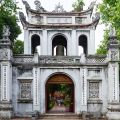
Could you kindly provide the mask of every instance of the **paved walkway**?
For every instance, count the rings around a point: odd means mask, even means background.
[[[63,105],[60,106],[55,104],[50,111],[46,112],[49,113],[65,113],[66,111],[65,106]]]

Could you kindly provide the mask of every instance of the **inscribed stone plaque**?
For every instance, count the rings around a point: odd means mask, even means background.
[[[61,17],[57,17],[51,18],[53,17],[48,17],[47,19],[47,23],[50,24],[61,24],[59,23],[64,24],[72,24],[72,18],[70,17],[64,17],[66,18]]]

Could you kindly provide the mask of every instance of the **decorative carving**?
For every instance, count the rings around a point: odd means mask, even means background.
[[[116,36],[116,31],[114,26],[114,28],[110,27],[110,37]]]
[[[42,64],[47,64],[60,65],[67,65],[76,64],[80,64],[80,57],[62,57],[58,56],[60,57],[40,57],[39,59],[39,63]]]
[[[27,1],[22,0],[22,1],[26,8],[30,9],[30,7]]]
[[[36,9],[37,11],[41,11],[41,4],[39,0],[35,0],[34,4],[36,5]]]
[[[34,85],[35,89],[34,87],[35,93],[35,97],[34,95],[35,99],[34,105],[37,106],[38,104],[38,77],[37,76],[38,72],[36,67],[35,70],[35,78],[34,83],[35,81]]]
[[[61,24],[59,23],[64,24],[72,24],[72,18],[70,17],[53,17],[55,18],[51,17],[47,17],[47,23],[50,24]]]
[[[63,74],[55,74],[57,75],[53,75],[52,78],[51,76],[47,82],[47,84],[73,84],[73,82],[70,77],[67,76]]]
[[[63,7],[63,5],[60,5],[60,2],[59,4],[55,6],[55,10],[52,12],[59,13],[66,12]]]
[[[23,77],[32,77],[33,75],[33,74],[32,70],[18,70],[18,76]]]
[[[10,28],[5,26],[3,26],[3,36],[2,34],[3,38],[4,39],[8,39],[9,41],[8,37],[10,36]]]
[[[89,82],[89,99],[99,98],[99,82]]]
[[[43,22],[43,17],[41,16],[36,15],[38,16],[33,16],[32,19],[32,23],[39,24],[43,24],[44,20]]]
[[[9,59],[8,56],[8,50],[6,49],[4,49],[1,54],[1,60],[8,60]]]
[[[83,24],[87,23],[87,18],[84,18],[79,17],[75,18],[75,23],[79,24]]]
[[[21,82],[21,98],[26,98],[30,99],[31,97],[31,82]]]
[[[23,12],[20,12],[19,15],[19,17],[23,26],[26,27],[27,27],[27,24],[26,17],[25,17]]]
[[[34,4],[36,5],[36,11],[39,12],[46,12],[46,10],[43,10],[45,9],[41,6],[41,2],[39,0],[35,0]]]
[[[3,66],[3,100],[7,100],[7,66]]]
[[[101,64],[106,63],[106,58],[87,58],[87,63],[90,64]]]
[[[96,3],[96,1],[92,1],[94,2],[91,2],[88,8],[88,9],[92,9]]]
[[[111,60],[114,61],[119,61],[119,52],[117,51],[111,51]]]
[[[25,63],[33,63],[33,58],[29,57],[28,59],[28,57],[24,58],[16,58],[15,56],[14,61],[14,63],[22,63],[20,64]]]
[[[22,19],[25,23],[26,21],[26,17],[25,17],[23,12],[20,12],[19,15],[20,19]]]
[[[97,12],[95,13],[95,17],[92,17],[92,22],[98,21],[100,18],[100,14],[101,13]]]

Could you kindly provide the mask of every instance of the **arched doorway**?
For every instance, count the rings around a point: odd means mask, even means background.
[[[67,42],[66,38],[62,35],[58,35],[54,37],[52,43],[52,54],[53,56],[57,55],[60,56],[58,55],[63,56],[67,56]]]
[[[32,36],[31,39],[31,53],[33,54],[39,51],[37,48],[39,46],[40,47],[40,39],[39,35],[36,34]],[[41,48],[39,48],[39,49],[40,49]]]
[[[47,80],[45,88],[45,91],[46,95],[45,93],[46,105],[46,113],[49,109],[48,108],[49,103],[48,99],[49,95],[50,90],[49,92],[49,87],[53,85],[57,85],[64,84],[69,85],[71,89],[71,94],[72,98],[71,96],[72,105],[72,109],[71,107],[72,111],[70,112],[75,112],[75,93],[74,84],[71,78],[68,76],[64,74],[56,74],[52,76]]]
[[[80,45],[83,49],[83,53],[87,55],[88,54],[88,50],[87,45],[88,47],[87,42],[87,37],[85,35],[81,35],[79,38],[78,45],[79,43],[79,47]],[[80,47],[79,48],[80,50]]]

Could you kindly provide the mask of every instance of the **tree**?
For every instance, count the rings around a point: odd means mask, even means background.
[[[101,16],[102,24],[106,24],[104,25],[108,28],[105,30],[104,36],[104,40],[101,41],[102,44],[98,46],[100,47],[97,49],[97,54],[105,54],[107,53],[106,49],[106,45],[108,41],[109,33],[110,32],[109,29],[110,24],[112,27],[115,27],[117,36],[117,38],[120,42],[120,0],[102,0],[103,3],[100,4],[100,3],[96,5],[97,10],[99,10],[101,14]]]
[[[17,35],[21,34],[21,32],[20,28],[17,23],[18,19],[16,15],[17,15],[17,11],[19,8],[17,7],[17,3],[12,1],[13,0],[0,0],[0,39],[2,39],[3,29],[3,27],[4,25],[9,26],[11,34],[10,33],[10,37],[9,37],[12,42],[14,42],[14,40],[19,36]]]
[[[23,54],[24,50],[24,42],[19,40],[17,40],[14,42],[13,49],[13,53],[16,54]]]
[[[72,5],[72,6],[76,11],[80,11],[85,4],[84,4],[83,0],[77,0],[77,2],[74,2]]]

